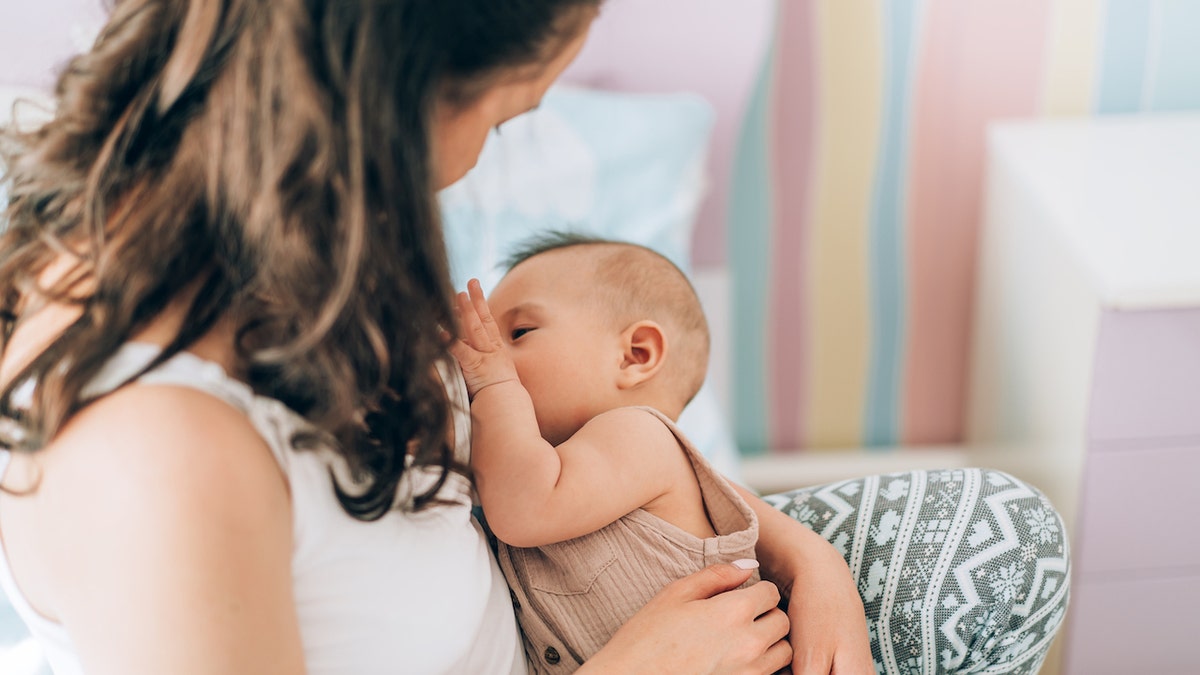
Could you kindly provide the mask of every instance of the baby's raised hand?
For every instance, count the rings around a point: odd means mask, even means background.
[[[503,382],[519,380],[514,363],[505,350],[500,331],[484,296],[480,283],[477,279],[471,279],[468,284],[468,292],[459,292],[456,298],[456,308],[461,331],[461,337],[450,345],[450,351],[462,368],[470,399],[486,387]]]

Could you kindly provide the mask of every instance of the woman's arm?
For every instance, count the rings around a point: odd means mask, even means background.
[[[792,669],[795,674],[875,674],[863,605],[845,559],[821,536],[771,506],[744,488],[734,485],[758,516],[760,525],[760,536],[756,551],[762,566],[763,577],[776,582],[787,601],[787,610],[791,625],[790,639],[794,654]]]
[[[215,398],[184,388],[136,386],[123,389],[95,403],[73,420],[44,452],[44,476],[35,497],[47,528],[42,549],[53,580],[51,609],[69,632],[88,674],[303,673],[304,662],[291,585],[291,509],[285,481],[270,451],[243,415]]]

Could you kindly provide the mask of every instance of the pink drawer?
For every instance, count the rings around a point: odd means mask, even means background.
[[[1200,490],[1196,490],[1196,478],[1200,473],[1200,446],[1174,448],[1144,448],[1117,451],[1089,452],[1085,464],[1077,530],[1072,539],[1076,543],[1075,568],[1077,576],[1124,570],[1162,570],[1184,566],[1200,566],[1200,538],[1196,534],[1200,511]]]
[[[1194,675],[1200,671],[1200,656],[1196,652],[1195,640],[1200,631],[1200,576],[1102,581],[1074,581],[1070,602],[1064,661],[1064,675]]]
[[[1088,434],[1094,440],[1200,437],[1200,309],[1166,311],[1106,311],[1101,319],[1097,346],[1092,394],[1089,411]]]

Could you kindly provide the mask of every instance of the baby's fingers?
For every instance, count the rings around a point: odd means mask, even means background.
[[[467,293],[459,292],[456,296],[456,310],[458,315],[461,332],[461,340],[473,348],[478,350],[487,348],[490,344],[487,333]]]
[[[449,342],[448,349],[451,356],[465,369],[475,368],[480,359],[479,352],[461,340],[456,339]]]
[[[498,348],[502,346],[499,328],[491,312],[482,290],[481,283],[476,279],[471,279],[468,283],[468,291],[474,311],[482,325],[485,334],[491,344]]]

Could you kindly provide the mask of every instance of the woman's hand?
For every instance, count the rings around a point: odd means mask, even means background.
[[[875,675],[864,609],[855,583],[841,554],[825,539],[802,524],[777,510],[740,486],[733,485],[759,517],[760,535],[756,551],[763,566],[763,576],[777,582],[788,601],[787,611],[791,628],[789,640],[794,653],[791,672],[795,675]]]
[[[777,606],[780,598],[777,588],[769,582],[761,582],[748,588],[733,590],[749,579],[756,563],[746,560],[746,570],[732,564],[714,565],[669,584],[618,631],[604,648],[579,669],[580,674],[617,672],[626,673],[773,673],[787,667],[793,657],[787,640],[788,618]]]
[[[825,556],[820,549],[810,551],[803,569],[792,578],[788,594],[787,613],[791,623],[790,641],[794,652],[792,671],[795,675],[874,675],[875,671],[870,649],[864,610],[859,594],[844,559],[830,546]]]

